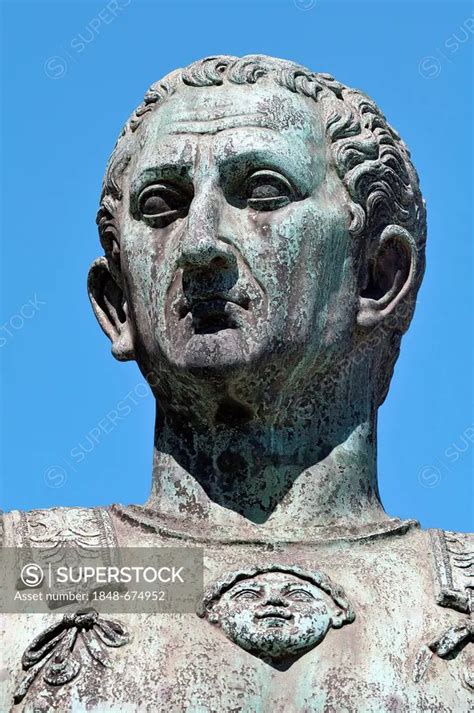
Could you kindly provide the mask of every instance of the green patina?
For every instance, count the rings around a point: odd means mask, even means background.
[[[424,268],[425,212],[417,176],[406,147],[373,102],[361,92],[291,62],[257,56],[206,58],[155,83],[125,126],[107,167],[97,222],[105,255],[91,266],[89,289],[93,308],[118,360],[135,359],[157,399],[152,492],[145,506],[114,506],[103,513],[120,544],[128,546],[182,544],[205,547],[205,593],[196,615],[128,617],[133,638],[116,653],[117,670],[103,677],[85,671],[75,687],[29,693],[37,705],[105,710],[112,699],[117,710],[155,710],[275,712],[466,710],[467,689],[456,660],[457,631],[463,646],[471,634],[467,623],[455,630],[456,617],[469,613],[464,594],[448,592],[444,603],[457,602],[457,613],[435,607],[428,534],[385,513],[378,494],[376,466],[376,412],[386,395],[403,334],[409,326]],[[415,654],[434,627],[452,629],[425,649],[439,658],[434,676],[426,675]],[[49,532],[51,516],[40,513],[33,524]]]

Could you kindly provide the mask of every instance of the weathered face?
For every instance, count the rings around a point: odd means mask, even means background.
[[[325,636],[331,625],[331,611],[325,599],[326,595],[314,584],[291,574],[279,572],[268,572],[237,583],[224,593],[213,609],[221,628],[230,639],[243,648],[263,658],[267,657],[273,660],[281,660],[307,651],[317,645]]]
[[[331,164],[318,104],[271,83],[251,86],[224,85],[206,88],[182,87],[147,118],[140,130],[141,149],[136,153],[126,174],[121,222],[122,267],[139,353],[146,356],[147,364],[167,363],[173,369],[204,374],[264,370],[273,373],[311,364],[322,365],[329,362],[354,325],[357,305],[355,250],[348,231],[349,216],[345,191]]]

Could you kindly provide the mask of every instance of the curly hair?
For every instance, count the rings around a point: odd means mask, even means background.
[[[227,82],[235,84],[254,84],[265,79],[296,93],[312,99],[320,106],[328,143],[331,147],[335,168],[350,198],[351,234],[369,241],[379,236],[385,227],[394,224],[405,228],[413,236],[418,252],[413,288],[407,296],[399,317],[380,350],[379,364],[384,366],[378,373],[378,404],[384,400],[400,348],[400,341],[412,318],[417,292],[423,276],[425,263],[426,223],[425,204],[420,191],[418,177],[406,146],[373,101],[361,91],[349,88],[325,73],[315,73],[297,63],[261,55],[249,55],[244,57],[224,56],[208,57],[172,72],[151,86],[140,105],[128,120],[119,137],[107,165],[97,218],[100,237],[112,274],[119,284],[121,279],[117,261],[112,258],[114,248],[119,242],[119,232],[115,221],[118,205],[122,198],[122,177],[137,147],[136,140],[138,130],[149,114],[183,85],[190,87],[206,87],[219,86]]]

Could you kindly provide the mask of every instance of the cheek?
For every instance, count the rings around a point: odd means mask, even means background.
[[[237,636],[252,629],[253,623],[254,613],[252,609],[246,606],[233,606],[230,608],[222,608],[220,615],[220,622],[223,630],[232,635]]]
[[[236,237],[240,236],[240,248],[254,275],[264,288],[268,297],[270,310],[273,314],[284,311],[288,313],[288,304],[294,293],[310,293],[306,286],[315,280],[314,266],[319,264],[318,256],[321,251],[321,244],[324,239],[322,214],[306,202],[296,203],[280,211],[259,212],[251,212],[239,219]]]
[[[337,340],[339,334],[346,334],[348,328],[354,323],[357,304],[357,275],[353,241],[349,232],[345,212],[338,207],[325,206],[323,210],[313,203],[294,215],[293,219],[280,227],[279,236],[281,249],[286,259],[288,280],[286,287],[287,321],[294,326],[295,333],[305,334],[311,331],[313,342],[329,344]],[[287,245],[285,250],[285,237]]]
[[[169,284],[175,260],[170,252],[174,244],[163,235],[158,236],[151,228],[142,224],[133,223],[125,226],[122,235],[121,255],[122,269],[125,275],[128,288],[128,295],[133,294],[133,304],[131,305],[133,312],[142,318],[146,318],[150,325],[155,328],[159,326],[164,327],[160,323],[163,317],[163,311],[155,308],[161,303],[165,289]]]
[[[315,610],[314,608],[307,607],[301,609],[295,617],[295,624],[302,634],[307,633],[311,633],[315,635],[324,635],[328,630],[330,623],[330,617],[328,611],[324,608]]]
[[[127,276],[127,282],[132,290],[134,297],[140,302],[144,302],[151,289],[153,289],[154,279],[153,273],[156,259],[156,248],[148,227],[127,224],[124,228],[122,233],[121,250],[121,256],[122,268],[125,272]]]
[[[253,214],[248,230],[249,240],[248,244],[249,262],[267,291],[270,311],[274,319],[294,324],[296,332],[317,321],[320,328],[324,328],[330,309],[344,307],[340,299],[342,293],[350,293],[353,288],[353,261],[351,253],[352,248],[345,211],[340,208],[320,207],[313,198],[293,204],[279,212]]]

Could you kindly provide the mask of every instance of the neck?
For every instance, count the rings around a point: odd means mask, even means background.
[[[328,418],[327,400],[324,410],[317,401],[299,397],[277,412],[288,415],[283,419],[270,410],[262,418],[250,417],[237,403],[231,408],[228,400],[210,406],[208,398],[200,405],[194,402],[192,413],[187,412],[185,404],[169,406],[164,413],[158,409],[155,433],[153,487],[147,506],[182,530],[203,532],[217,529],[229,536],[249,537],[266,534],[274,536],[303,536],[324,527],[359,528],[388,519],[379,500],[376,472],[376,411],[366,407],[367,398],[363,399],[361,407],[350,406]]]

